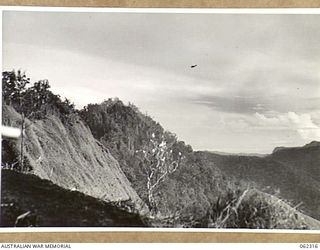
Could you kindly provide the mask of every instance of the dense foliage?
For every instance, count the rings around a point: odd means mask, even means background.
[[[73,104],[66,98],[63,102],[58,94],[57,96],[51,92],[49,82],[48,80],[41,80],[36,82],[30,87],[30,79],[22,71],[18,70],[17,72],[13,71],[7,71],[3,72],[2,77],[2,100],[4,104],[13,106],[18,113],[23,113],[27,118],[32,119],[40,119],[45,118],[46,115],[53,114],[60,116],[62,118],[66,117],[66,116],[75,112],[74,104]]]
[[[89,126],[95,138],[97,138],[105,147],[109,149],[112,154],[119,162],[127,177],[142,198],[147,202],[146,181],[146,177],[144,171],[143,159],[141,159],[139,150],[149,143],[152,133],[156,134],[157,137],[165,133],[162,127],[150,118],[141,114],[134,105],[125,106],[119,99],[109,99],[100,104],[90,104],[80,111],[80,114],[83,119]],[[167,132],[166,137],[175,140],[174,136],[168,133]]]

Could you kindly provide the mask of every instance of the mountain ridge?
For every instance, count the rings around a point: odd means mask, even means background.
[[[277,153],[278,152],[282,150],[298,149],[301,148],[316,147],[320,146],[320,141],[311,141],[311,142],[301,146],[295,146],[291,147],[279,146],[274,148],[271,154]]]

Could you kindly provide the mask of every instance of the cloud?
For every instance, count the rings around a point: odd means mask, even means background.
[[[272,92],[267,89],[263,92],[255,91],[255,93],[250,93],[253,89],[249,90],[250,86],[244,87],[219,89],[220,93],[213,93],[213,90],[212,90],[210,95],[210,89],[208,86],[206,94],[194,92],[194,95],[188,101],[199,105],[203,105],[219,111],[230,113],[249,114],[253,114],[257,112],[262,113],[274,112],[285,113],[292,111],[298,113],[308,113],[317,111],[320,104],[320,97],[317,96],[320,91],[315,88],[306,90],[311,93],[305,93],[298,88],[295,92],[291,91],[289,85],[287,85],[287,94],[282,94],[272,93],[278,89],[276,86]],[[262,83],[261,86],[265,86]],[[311,96],[315,94],[315,97]],[[214,87],[210,88],[214,89]]]
[[[131,88],[120,88],[120,96],[128,96],[126,92],[132,88],[134,93],[149,91],[156,96],[173,95],[178,98],[191,98],[191,102],[200,104],[225,112],[252,113],[273,110],[280,112],[292,111],[302,113],[317,109],[320,104],[320,91],[319,56],[317,42],[320,38],[319,15],[245,15],[162,14],[124,13],[20,12],[4,12],[3,30],[4,48],[4,67],[15,56],[21,61],[21,55],[26,55],[29,61],[33,61],[42,54],[40,50],[72,52],[61,57],[61,63],[52,62],[52,55],[42,58],[32,65],[32,72],[41,67],[44,73],[49,74],[54,66],[62,81],[70,75],[70,65],[78,66],[78,71],[73,73],[74,82],[81,82],[87,73],[87,68],[96,68],[94,78],[105,76],[106,81],[97,81],[103,86],[108,79],[118,84],[121,78],[135,87]],[[89,59],[81,64],[76,54],[82,54]],[[26,45],[31,45],[36,48],[32,53],[26,54]],[[16,44],[20,44],[24,49],[17,51]],[[87,88],[92,85],[92,79],[88,79]],[[199,65],[191,70],[190,65],[194,63]],[[316,99],[310,101],[305,99],[311,97]],[[12,49],[8,51],[10,44]],[[150,95],[143,93],[145,97]]]
[[[225,112],[232,113],[253,113],[257,111],[257,110],[261,111],[261,110],[265,111],[265,108],[263,104],[259,103],[260,99],[255,97],[235,96],[201,96],[191,102],[196,103],[194,104],[204,105],[213,109]]]
[[[125,102],[130,101],[149,113],[166,127],[179,135],[196,148],[207,149],[215,148],[226,151],[270,151],[276,142],[292,146],[303,142],[303,138],[307,140],[319,138],[320,113],[316,113],[320,105],[319,42],[320,36],[319,21],[320,15],[274,15],[172,14],[113,13],[40,12],[6,11],[3,16],[3,69],[21,68],[26,70],[33,80],[48,78],[55,92],[70,98],[80,107],[90,102],[99,102],[106,98],[117,96]],[[198,68],[190,69],[191,64],[197,64]]]
[[[320,126],[314,123],[312,119],[310,114],[306,114],[298,115],[294,112],[290,112],[289,111],[288,116],[290,120],[296,127],[298,132],[303,139],[310,140],[319,140],[320,138]]]
[[[256,112],[255,116],[258,122],[257,125],[260,127],[279,129],[283,129],[294,130],[301,136],[301,138],[308,141],[313,140],[320,140],[320,126],[312,119],[312,115],[307,113],[303,114],[298,114],[294,112],[290,112],[283,114],[278,114],[271,116],[267,116],[263,114]]]

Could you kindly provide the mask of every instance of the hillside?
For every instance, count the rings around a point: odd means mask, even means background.
[[[118,227],[122,226],[131,227],[140,227],[148,225],[137,215],[129,213],[103,201],[83,194],[79,192],[67,190],[60,187],[47,180],[41,179],[35,175],[23,174],[14,171],[2,170],[2,181],[1,222],[1,226],[6,227],[12,227],[15,223],[17,217],[22,214],[32,210],[36,217],[36,225],[40,227],[93,227],[98,226],[111,227]]]
[[[314,141],[302,147],[287,148],[283,147],[283,148],[275,150],[268,158],[272,159],[281,163],[289,167],[294,171],[302,171],[306,174],[311,178],[320,183],[320,142]]]
[[[161,125],[154,121],[149,117],[143,114],[133,105],[125,105],[119,100],[115,99],[115,100],[110,99],[100,104],[90,104],[82,110],[80,112],[81,117],[88,125],[94,137],[104,145],[118,161],[123,171],[141,198],[146,202],[146,177],[143,168],[143,163],[139,156],[139,150],[149,146],[148,144],[153,133],[160,135],[166,134],[167,140],[175,141],[174,148],[175,152],[182,152],[182,154],[187,155],[192,151],[191,147],[186,145],[182,142],[177,141],[175,136],[169,132],[165,132]]]
[[[120,168],[118,163],[107,150],[94,139],[90,131],[76,114],[68,117],[63,121],[57,115],[49,115],[44,119],[30,121],[26,120],[25,152],[26,160],[32,169],[32,173],[44,179],[50,180],[54,183],[64,188],[76,190],[95,197],[108,201],[124,201],[133,202],[141,212],[147,211],[143,203]],[[20,121],[20,116],[12,107],[3,105],[3,118],[4,124],[8,124],[17,127]],[[13,144],[14,150],[20,153],[19,142]],[[7,148],[3,148],[4,154]]]
[[[206,167],[207,166],[217,167],[223,174],[241,181],[247,182],[261,190],[271,194],[275,193],[283,199],[287,200],[295,205],[302,203],[299,208],[307,214],[315,218],[320,219],[320,198],[319,193],[320,187],[320,183],[305,173],[304,168],[298,169],[294,169],[290,166],[274,159],[272,156],[263,158],[259,157],[237,156],[230,156],[214,154],[209,152],[197,152],[196,154]],[[303,157],[299,163],[303,164]],[[315,162],[317,159],[315,156]]]

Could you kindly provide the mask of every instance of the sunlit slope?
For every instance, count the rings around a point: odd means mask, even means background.
[[[118,162],[114,159],[110,153],[94,139],[90,131],[84,124],[76,114],[64,121],[53,115],[49,115],[44,119],[26,122],[27,127],[26,132],[24,149],[28,164],[34,169],[31,172],[42,178],[47,179],[60,186],[69,189],[76,190],[95,197],[108,201],[126,201],[130,200],[141,210],[143,210],[144,205],[134,190],[119,166]],[[3,119],[6,123],[14,126],[18,126],[20,120],[20,116],[12,107],[3,106]],[[19,141],[15,143],[16,150],[19,151]]]

